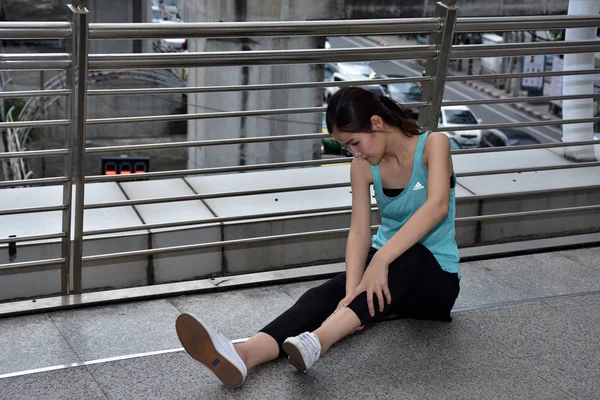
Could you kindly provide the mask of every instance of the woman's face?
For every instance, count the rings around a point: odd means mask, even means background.
[[[341,145],[347,147],[352,153],[355,158],[363,159],[373,165],[379,164],[383,156],[385,147],[382,129],[383,125],[381,119],[377,116],[372,117],[372,131],[366,132],[346,132],[334,129],[332,135]]]
[[[379,139],[379,135],[375,132],[367,132],[351,133],[334,130],[333,137],[343,146],[347,147],[352,153],[355,158],[363,159],[373,165],[379,164],[383,154],[383,150]]]

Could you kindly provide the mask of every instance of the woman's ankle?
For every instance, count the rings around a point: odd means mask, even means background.
[[[256,366],[275,359],[279,356],[279,347],[276,341],[270,336],[263,333],[259,333],[243,343],[238,344],[234,346],[237,352],[248,370]]]
[[[240,357],[246,366],[247,369],[251,369],[250,368],[248,360],[248,355],[246,351],[244,351],[243,347],[243,343],[239,344],[234,344],[234,347],[237,353]]]

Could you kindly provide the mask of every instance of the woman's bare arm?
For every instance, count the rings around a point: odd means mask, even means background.
[[[365,268],[365,263],[371,244],[371,204],[370,185],[372,182],[372,176],[370,165],[366,161],[358,159],[353,159],[351,166],[352,210],[350,231],[348,236],[345,255],[346,267],[346,294],[351,294],[361,281]]]

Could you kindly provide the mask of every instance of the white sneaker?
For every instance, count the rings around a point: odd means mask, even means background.
[[[287,338],[282,345],[284,351],[288,354],[290,363],[302,372],[306,373],[316,362],[319,359],[321,351],[321,345],[318,337],[313,333],[305,332],[297,336]]]
[[[245,364],[235,349],[233,343],[229,339],[202,323],[192,316],[184,313],[179,316],[176,321],[176,330],[180,341],[189,355],[209,368],[222,382],[226,387],[235,388],[243,384],[247,374],[247,369]]]

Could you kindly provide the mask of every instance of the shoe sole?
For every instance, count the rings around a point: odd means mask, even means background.
[[[211,370],[220,381],[226,386],[232,388],[239,387],[243,382],[243,377],[240,371],[216,349],[210,336],[202,324],[189,314],[181,314],[176,321],[176,329],[179,339],[187,353],[193,358],[201,363]]]
[[[291,364],[301,372],[306,373],[307,369],[302,356],[299,350],[292,343],[288,342],[284,342],[282,346],[283,350],[285,351],[288,356],[288,359]]]

